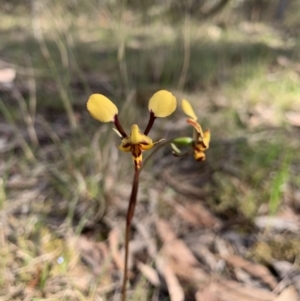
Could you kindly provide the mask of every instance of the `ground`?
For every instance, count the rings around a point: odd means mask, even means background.
[[[130,283],[128,287],[128,300],[218,300],[222,301],[233,300],[299,300],[300,286],[299,260],[300,162],[298,152],[300,145],[300,46],[298,28],[298,1],[290,1],[284,20],[276,21],[269,17],[244,14],[242,5],[232,1],[216,16],[204,20],[179,11],[170,11],[168,6],[157,3],[136,8],[133,0],[121,6],[112,1],[100,2],[55,1],[33,2],[28,6],[17,2],[13,5],[5,1],[0,14],[0,215],[0,295],[2,300],[119,300],[122,275],[125,220],[133,173],[133,165],[129,154],[119,152],[115,145],[120,143],[110,124],[101,124],[90,117],[86,109],[86,102],[91,93],[103,93],[119,107],[120,120],[127,131],[134,122],[144,129],[148,119],[148,100],[155,91],[166,88],[177,97],[178,108],[171,117],[156,120],[150,135],[153,141],[193,135],[180,106],[183,97],[191,102],[203,128],[211,131],[212,139],[205,162],[195,162],[192,156],[174,157],[170,146],[159,149],[150,159],[142,172],[130,247]]]

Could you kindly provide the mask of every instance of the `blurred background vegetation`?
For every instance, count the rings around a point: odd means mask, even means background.
[[[132,123],[138,123],[141,128],[146,127],[148,100],[155,91],[166,88],[176,95],[179,105],[183,97],[192,103],[203,127],[211,129],[212,141],[205,163],[195,163],[192,158],[173,158],[170,148],[158,153],[143,172],[133,238],[140,240],[139,222],[144,221],[148,233],[159,249],[162,240],[156,237],[155,219],[168,219],[178,236],[187,240],[189,233],[208,228],[215,233],[211,224],[192,223],[179,214],[176,206],[192,204],[208,211],[211,220],[218,219],[222,225],[216,232],[230,231],[247,238],[247,252],[239,255],[269,267],[274,261],[287,261],[299,268],[299,254],[300,166],[299,152],[300,142],[300,3],[296,0],[211,0],[168,1],[60,0],[2,1],[0,13],[0,244],[0,295],[6,300],[112,300],[119,293],[121,269],[116,262],[114,247],[121,251],[128,198],[130,192],[132,163],[129,154],[120,154],[115,147],[118,139],[111,130],[111,125],[102,125],[91,119],[86,110],[86,101],[91,93],[103,93],[118,105],[122,124],[127,130]],[[137,264],[133,259],[134,275],[131,280],[133,300],[169,300],[168,290],[162,285],[154,289],[142,276]],[[151,136],[153,140],[191,134],[179,107],[175,115],[165,120],[157,120]],[[143,250],[132,256],[145,264],[154,259]],[[187,300],[195,300],[191,295],[189,282],[183,284]],[[113,239],[116,228],[120,232],[116,243]],[[269,217],[267,225],[261,225],[262,217]]]

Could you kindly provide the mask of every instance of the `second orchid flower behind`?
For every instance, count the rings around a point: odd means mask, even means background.
[[[187,100],[183,99],[182,102],[182,108],[185,114],[191,117],[187,119],[187,123],[191,125],[194,129],[193,138],[189,137],[183,137],[177,138],[172,141],[173,154],[177,156],[185,155],[186,154],[181,152],[177,147],[179,145],[191,145],[194,150],[194,156],[195,160],[200,161],[204,161],[206,158],[205,151],[209,148],[210,138],[211,137],[210,132],[208,129],[203,132],[201,125],[197,121],[197,117],[191,105]]]
[[[137,124],[133,124],[131,127],[131,131],[130,135],[127,135],[120,123],[118,119],[118,109],[113,102],[103,95],[99,94],[95,94],[91,95],[87,103],[87,108],[92,117],[102,122],[113,122],[115,125],[117,134],[122,138],[121,143],[118,147],[121,151],[127,152],[131,152],[136,171],[140,169],[142,164],[142,152],[151,149],[158,143],[164,140],[164,138],[156,142],[151,141],[153,140],[147,135],[151,129],[156,118],[161,117],[166,117],[172,114],[175,110],[177,105],[175,97],[169,92],[165,90],[160,90],[153,95],[149,101],[149,105],[148,106],[150,114],[148,124],[144,132],[141,132]]]

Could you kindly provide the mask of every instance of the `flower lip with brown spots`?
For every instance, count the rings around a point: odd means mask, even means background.
[[[152,139],[140,131],[138,125],[134,124],[131,128],[131,132],[129,136],[121,140],[121,145],[117,146],[121,151],[126,152],[130,152],[132,153],[132,157],[136,168],[140,169],[142,162],[142,151],[150,150],[152,148],[157,144],[165,139],[162,139],[158,141],[153,143]]]

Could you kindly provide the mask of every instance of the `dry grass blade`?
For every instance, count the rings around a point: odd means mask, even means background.
[[[191,251],[187,246],[182,240],[176,238],[176,235],[171,228],[171,227],[167,222],[160,219],[160,220],[157,221],[156,225],[160,238],[164,241],[163,252],[166,256],[168,256],[172,258],[176,261],[183,262],[187,265],[192,266],[197,266],[199,263]]]
[[[36,131],[34,125],[34,116],[31,116],[30,111],[30,110],[27,106],[26,101],[22,94],[16,89],[14,89],[12,93],[12,94],[16,100],[17,100],[21,111],[23,116],[24,122],[26,124],[27,128],[28,135],[31,142],[34,146],[38,146],[40,144],[39,143]]]
[[[229,291],[235,292],[237,294],[243,295],[248,297],[256,301],[261,301],[259,300],[266,301],[272,300],[274,299],[276,295],[274,293],[267,290],[266,289],[256,288],[252,286],[247,286],[234,281],[224,280],[219,280],[218,283],[218,287],[222,288],[223,290],[225,289]],[[222,294],[221,290],[219,294]],[[239,299],[242,300],[244,299]]]
[[[201,204],[198,200],[192,201],[184,202],[184,205],[179,203],[178,201],[171,200],[167,200],[168,203],[172,206],[173,206],[176,211],[180,216],[182,218],[188,222],[192,225],[197,226],[208,228],[219,228],[221,225],[221,221],[218,219]]]
[[[259,264],[252,263],[248,261],[241,257],[232,255],[230,256],[223,256],[223,259],[225,259],[227,263],[228,263],[236,267],[242,268],[242,269],[246,271],[253,276],[260,279],[260,280],[268,285],[272,290],[276,288],[277,284],[278,284],[276,279],[270,272],[266,267]]]
[[[176,235],[172,229],[170,224],[165,221],[161,219],[158,219],[156,222],[156,226],[158,233],[159,236],[164,243],[167,243],[173,241],[177,238]]]
[[[1,213],[6,214],[20,213],[21,210],[25,208],[21,206],[27,206],[27,207],[35,200],[36,200],[41,192],[39,188],[37,189],[33,189],[25,191],[22,194],[21,192],[17,200],[13,199],[14,200],[7,199],[6,205]]]
[[[177,239],[175,234],[168,223],[162,220],[158,220],[156,225],[159,235],[164,243],[161,252],[166,260],[168,260],[168,265],[173,271],[176,275],[189,281],[198,283],[207,281],[208,277],[205,272],[201,269],[200,264],[192,252],[188,247],[183,240]]]
[[[118,229],[115,228],[110,231],[108,238],[110,250],[115,263],[119,270],[123,271],[124,269],[124,265],[123,260],[118,249],[119,241],[119,233]]]
[[[17,73],[15,69],[11,68],[1,68],[0,71],[0,84],[3,85],[8,86],[6,87],[11,87],[13,82],[14,81],[16,77],[16,73]]]
[[[278,232],[289,231],[298,233],[300,229],[300,224],[298,220],[291,220],[287,218],[274,216],[260,216],[255,219],[255,225],[261,229],[271,229]]]
[[[153,259],[154,259],[157,253],[157,249],[156,240],[153,238],[151,238],[150,228],[141,223],[135,223],[135,227],[137,230],[147,243],[147,249],[149,256]]]
[[[164,179],[168,184],[176,189],[176,191],[180,192],[182,194],[189,195],[198,196],[203,194],[203,190],[201,188],[195,187],[196,186],[191,184],[186,181],[184,181],[187,175],[183,175],[181,179],[178,175],[178,177],[174,177],[174,170],[173,168],[169,168],[162,171],[162,175]]]
[[[216,292],[213,287],[214,286],[209,285],[203,290],[198,290],[195,297],[196,299],[196,301],[218,301],[220,300],[216,294]]]
[[[170,266],[165,261],[163,258],[159,257],[158,259],[157,257],[156,264],[158,269],[163,276],[166,282],[170,297],[170,301],[183,301],[184,299],[184,292],[175,274]]]
[[[150,266],[145,264],[141,262],[137,262],[137,267],[141,272],[153,286],[157,286],[155,287],[161,286],[161,281],[160,283],[159,277],[155,269]]]
[[[190,247],[193,253],[199,258],[201,258],[202,262],[203,262],[209,267],[211,271],[216,271],[218,266],[218,262],[216,256],[205,246],[201,245],[201,243],[200,242],[196,242],[196,244],[191,246]]]
[[[9,110],[6,106],[3,100],[0,97],[0,110],[3,114],[6,119],[6,120],[11,126],[13,130],[16,137],[17,143],[17,145],[20,145],[27,159],[32,162],[36,162],[36,159],[29,145],[26,141],[22,135],[20,130],[17,126],[14,120],[11,115]]]
[[[272,301],[299,301],[300,299],[298,294],[296,290],[293,286],[290,286],[288,287],[282,291],[282,293],[275,299]]]
[[[294,112],[290,111],[292,112],[287,112],[286,114],[286,118],[289,123],[294,126],[300,127],[300,114],[298,112]]]
[[[300,273],[298,268],[293,264],[287,261],[273,261],[273,266],[278,274],[279,274],[280,278],[284,280],[279,284],[289,283],[293,284],[295,288],[298,292],[299,295],[300,293]]]
[[[241,285],[240,283],[233,281],[221,280],[210,283],[209,288],[211,298],[217,298],[218,301],[273,301],[276,296],[275,294],[262,289],[254,288],[255,287]],[[197,301],[201,300],[206,301],[203,297],[206,289],[201,287],[196,295]]]
[[[94,274],[97,275],[101,274],[101,273],[105,267],[105,263],[108,264],[111,260],[109,257],[109,252],[107,246],[102,242],[98,243],[88,239],[83,236],[80,236],[77,240],[76,245],[80,252],[81,258],[82,256],[83,261],[91,267]]]

